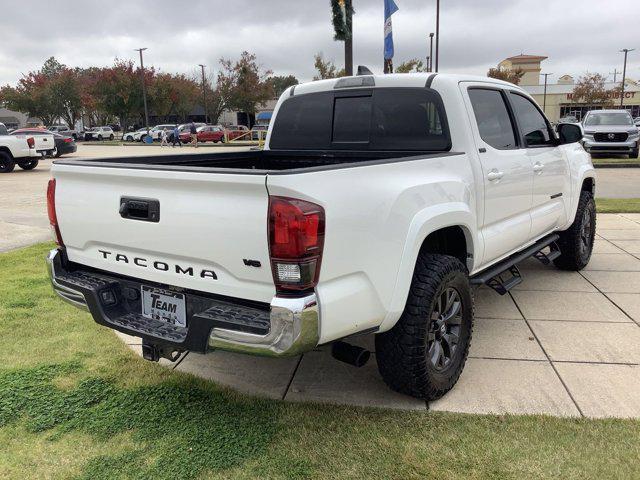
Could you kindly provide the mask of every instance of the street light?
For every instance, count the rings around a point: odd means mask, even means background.
[[[432,72],[433,62],[433,42],[434,34],[432,31],[429,35],[430,41],[430,52],[428,58],[428,63],[427,68],[429,72]]]
[[[636,49],[623,49],[619,51],[624,54],[624,62],[622,78],[621,87],[620,108],[621,107],[622,109],[623,105],[624,93],[625,83],[626,71],[627,61],[627,57],[628,53],[635,50]]]
[[[543,103],[543,111],[546,115],[546,105],[547,85],[547,77],[553,73],[545,73],[540,75],[544,76],[544,84]]]
[[[143,91],[143,95],[145,115],[145,125],[147,129],[147,134],[149,131],[148,106],[147,105],[146,88],[144,74],[143,54],[141,53],[148,49],[145,47],[138,49],[134,49],[134,51],[138,51],[140,56],[141,74],[142,87]]]
[[[202,75],[202,81],[203,97],[204,109],[205,119],[205,123],[208,123],[207,107],[206,98],[205,74],[205,65],[201,64],[198,65],[201,67]]]

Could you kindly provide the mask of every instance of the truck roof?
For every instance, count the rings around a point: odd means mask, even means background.
[[[424,87],[430,79],[434,88],[447,85],[456,84],[465,81],[490,83],[505,86],[518,87],[511,83],[489,77],[469,75],[440,73],[401,73],[399,74],[369,75],[346,77],[309,82],[297,85],[289,88],[283,95],[295,95],[334,90],[332,89],[341,87],[336,85],[340,82],[346,84],[367,78],[374,80],[363,80],[367,84],[360,85],[363,87],[370,87],[374,88],[385,87]]]

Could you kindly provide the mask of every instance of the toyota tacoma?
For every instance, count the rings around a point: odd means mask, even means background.
[[[566,270],[581,270],[590,260],[595,231],[595,174],[589,155],[581,144],[581,126],[561,123],[557,135],[537,104],[518,86],[490,78],[439,74],[394,74],[345,77],[292,86],[279,98],[263,151],[56,161],[47,192],[49,218],[58,246],[48,254],[47,262],[54,290],[65,300],[90,312],[97,323],[141,339],[146,360],[175,359],[183,350],[204,353],[217,349],[269,356],[296,355],[329,343],[336,358],[362,366],[369,353],[351,343],[354,336],[375,333],[375,356],[381,376],[392,389],[423,399],[437,399],[454,386],[465,364],[472,335],[474,288],[484,284],[504,294],[523,280],[516,264],[531,256]]]

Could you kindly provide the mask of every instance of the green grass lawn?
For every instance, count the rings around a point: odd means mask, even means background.
[[[640,198],[623,199],[611,198],[596,198],[596,209],[598,213],[640,213]]]
[[[640,165],[640,159],[636,158],[629,158],[625,155],[619,155],[619,156],[607,158],[597,157],[592,157],[592,163],[595,165],[625,164],[636,164]]]
[[[239,395],[202,380],[141,360],[110,331],[95,324],[89,315],[63,303],[52,292],[45,274],[44,257],[50,245],[40,245],[0,255],[0,478],[75,478],[98,479],[129,478],[179,479],[202,478],[359,478],[417,479],[428,478],[580,478],[640,478],[640,422],[628,420],[559,419],[541,416],[479,416],[426,412],[410,412],[286,403]]]

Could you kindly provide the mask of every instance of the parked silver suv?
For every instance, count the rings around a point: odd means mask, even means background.
[[[587,112],[583,120],[584,137],[583,142],[584,148],[589,152],[593,154],[628,154],[630,158],[638,158],[640,137],[639,130],[634,124],[633,119],[628,111],[624,110],[596,110]]]

